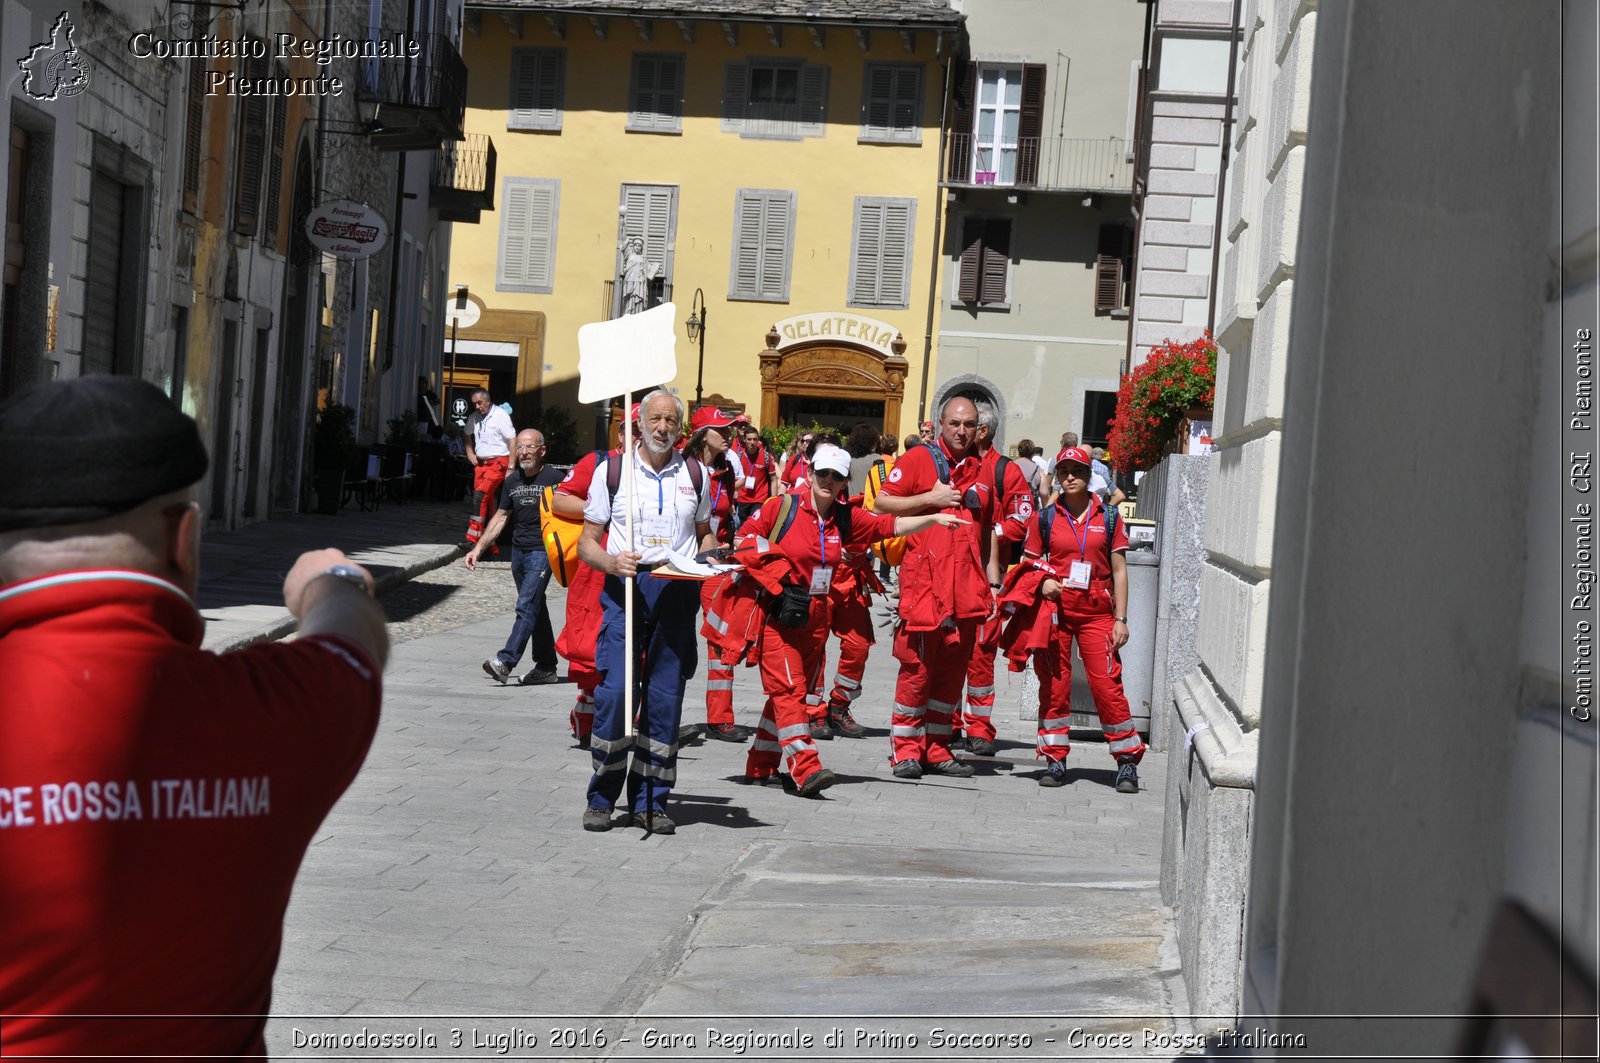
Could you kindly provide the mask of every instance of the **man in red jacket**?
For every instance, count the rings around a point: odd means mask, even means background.
[[[1,1053],[35,1057],[234,1058],[265,1055],[264,1032],[286,908],[301,860],[317,828],[362,765],[379,720],[380,674],[388,648],[383,612],[370,597],[371,577],[334,549],[304,553],[283,580],[284,604],[300,621],[300,638],[218,655],[200,649],[204,622],[195,606],[202,518],[196,496],[208,463],[197,428],[156,386],[134,378],[96,375],[35,386],[0,405],[0,673],[7,687],[0,722],[0,969]]]
[[[909,542],[901,567],[899,614],[893,652],[900,665],[891,720],[893,774],[900,779],[918,779],[926,771],[957,777],[970,777],[975,769],[954,759],[950,749],[952,715],[961,693],[978,628],[994,611],[994,591],[1000,580],[992,533],[999,509],[992,482],[985,482],[977,441],[977,411],[970,399],[947,399],[940,413],[939,433],[932,445],[915,447],[897,462],[876,499],[877,512],[898,516],[944,511],[967,517],[972,523],[950,528],[936,528]]]

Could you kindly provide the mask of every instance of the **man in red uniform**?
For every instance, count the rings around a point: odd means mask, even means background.
[[[472,393],[471,400],[475,411],[468,419],[465,435],[466,458],[473,467],[473,514],[470,518],[466,539],[469,544],[476,544],[495,510],[500,491],[509,469],[511,449],[516,433],[508,413],[494,404],[489,393],[481,388]],[[498,557],[498,547],[488,550],[489,557]]]
[[[925,770],[957,777],[970,777],[975,769],[954,759],[949,747],[952,715],[961,692],[978,628],[994,611],[994,586],[1000,582],[993,532],[999,510],[992,482],[985,482],[977,448],[977,411],[970,399],[949,398],[941,409],[939,434],[932,445],[911,448],[897,463],[876,499],[877,511],[897,516],[942,511],[966,516],[972,524],[933,530],[909,543],[901,566],[899,616],[893,652],[900,665],[891,720],[893,774],[902,779],[919,779]]]
[[[35,386],[0,405],[0,673],[7,687],[0,725],[0,972],[1,1051],[22,1056],[187,1058],[260,1056],[291,885],[313,834],[360,767],[376,729],[388,635],[367,574],[334,549],[302,554],[283,582],[284,603],[300,621],[300,638],[218,656],[200,649],[203,621],[195,605],[202,515],[195,497],[208,463],[196,426],[154,386],[134,378],[99,375]]]
[[[1133,722],[1121,679],[1120,649],[1128,640],[1125,554],[1128,544],[1124,523],[1115,520],[1108,543],[1106,505],[1089,487],[1093,461],[1087,447],[1064,448],[1055,461],[1061,495],[1048,512],[1031,521],[1025,546],[1026,564],[1045,573],[1039,592],[1046,608],[1056,613],[1045,647],[1034,654],[1035,671],[1040,683],[1038,751],[1047,765],[1039,785],[1056,788],[1066,783],[1065,760],[1070,750],[1069,738],[1072,640],[1086,666],[1086,678],[1109,750],[1118,766],[1114,787],[1121,793],[1138,793],[1137,767],[1146,747]],[[1041,529],[1044,518],[1049,517],[1049,540],[1045,544]]]
[[[1012,546],[1023,542],[1028,521],[1033,511],[1033,491],[1018,464],[1005,458],[994,444],[998,426],[997,412],[989,402],[978,402],[978,448],[982,455],[982,477],[985,483],[999,486],[1001,520],[995,528],[1001,571],[1006,567]],[[953,722],[953,744],[964,744],[969,752],[985,756],[994,755],[996,732],[992,721],[998,629],[1001,619],[998,615],[988,619],[980,630],[969,662],[966,679],[965,711],[958,705]]]
[[[740,523],[754,514],[770,496],[773,471],[773,456],[764,445],[759,431],[741,414],[736,420],[735,427],[742,438],[737,442],[744,465],[744,479],[736,486],[735,499]]]

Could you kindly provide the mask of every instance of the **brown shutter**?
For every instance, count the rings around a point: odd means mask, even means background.
[[[266,154],[267,160],[267,174],[263,232],[264,243],[276,249],[278,245],[282,192],[282,173],[288,97],[276,97],[272,109],[272,119]],[[277,67],[277,75],[281,81],[287,81],[288,72],[280,63]]]
[[[980,219],[968,218],[963,221],[963,248],[960,261],[960,272],[958,290],[958,301],[965,303],[978,302],[981,285],[981,272],[985,223]]]
[[[1011,223],[1009,219],[990,219],[985,223],[982,255],[981,278],[978,301],[984,305],[1000,304],[1006,301],[1010,248]]]
[[[234,231],[240,235],[253,236],[258,230],[269,100],[264,94],[243,97],[235,182]],[[265,58],[251,58],[246,73],[251,79],[266,78],[269,67]]]
[[[1041,146],[1044,124],[1044,99],[1047,76],[1045,64],[1026,64],[1023,68],[1023,77],[1018,131],[1019,147],[1017,185],[1032,185],[1037,183]]]
[[[972,141],[974,133],[977,68],[974,63],[966,62],[961,65],[955,81],[953,93],[947,180],[965,182],[971,178]]]
[[[187,89],[183,193],[185,209],[196,212],[203,154],[205,87],[207,67],[203,58],[195,57],[188,61],[189,75]],[[209,19],[209,5],[202,0],[194,9],[194,37],[198,40],[202,38]]]

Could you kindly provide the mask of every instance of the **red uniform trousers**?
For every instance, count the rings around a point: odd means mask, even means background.
[[[787,628],[770,621],[764,627],[759,668],[766,699],[761,718],[747,755],[746,776],[755,779],[768,778],[776,772],[781,756],[787,756],[790,776],[797,787],[822,767],[810,731],[806,708],[807,683],[821,655],[828,630],[830,607],[826,596],[812,598],[810,618],[806,628]]]
[[[601,593],[605,578],[604,574],[581,562],[574,570],[568,590],[565,624],[556,644],[557,651],[570,662],[568,676],[579,688],[576,703],[568,717],[573,736],[580,742],[587,740],[592,730],[594,703],[593,693],[601,677],[595,666],[594,654],[602,619]]]
[[[813,720],[826,720],[829,709],[847,709],[861,694],[861,677],[867,673],[867,656],[872,650],[872,601],[856,576],[845,588],[836,588],[828,597],[833,614],[828,627],[838,638],[838,671],[834,673],[834,686],[826,701],[822,700],[822,684],[827,675],[827,639],[822,640],[822,652],[816,656],[816,669],[811,677],[811,695],[806,698],[806,709]]]
[[[992,711],[995,698],[995,677],[998,629],[1003,618],[998,615],[981,624],[968,664],[966,675],[965,707],[958,706],[954,712],[952,723],[953,731],[992,742],[996,739],[996,731],[992,721]]]
[[[480,459],[473,472],[474,502],[478,511],[470,517],[466,540],[474,544],[478,542],[490,518],[498,507],[500,490],[508,472],[509,456]]]
[[[733,698],[734,667],[723,662],[721,648],[708,640],[707,647],[706,719],[709,725],[730,724],[735,722]],[[703,610],[710,611],[715,597],[719,590],[731,577],[726,574],[703,581],[701,585],[701,601]]]
[[[893,653],[900,665],[891,720],[892,759],[897,763],[906,759],[932,765],[954,759],[949,749],[952,715],[960,697],[968,663],[982,617],[953,620],[933,631],[911,632],[902,628],[896,632]]]
[[[1040,683],[1038,755],[1052,761],[1064,760],[1070,751],[1069,727],[1072,668],[1071,649],[1074,638],[1087,668],[1086,678],[1110,753],[1117,762],[1140,762],[1146,747],[1133,722],[1121,679],[1120,655],[1112,646],[1114,616],[1107,612],[1083,614],[1058,611],[1050,647],[1034,653],[1034,667]]]

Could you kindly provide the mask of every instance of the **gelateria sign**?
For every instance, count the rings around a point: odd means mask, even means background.
[[[777,346],[780,350],[796,344],[821,340],[845,341],[877,349],[885,355],[892,355],[891,344],[899,330],[882,321],[847,312],[821,312],[794,316],[778,321],[775,326],[780,338]]]
[[[364,259],[378,252],[385,246],[389,233],[387,222],[377,211],[359,202],[345,200],[325,202],[310,212],[305,224],[306,235],[315,248],[343,259]]]

